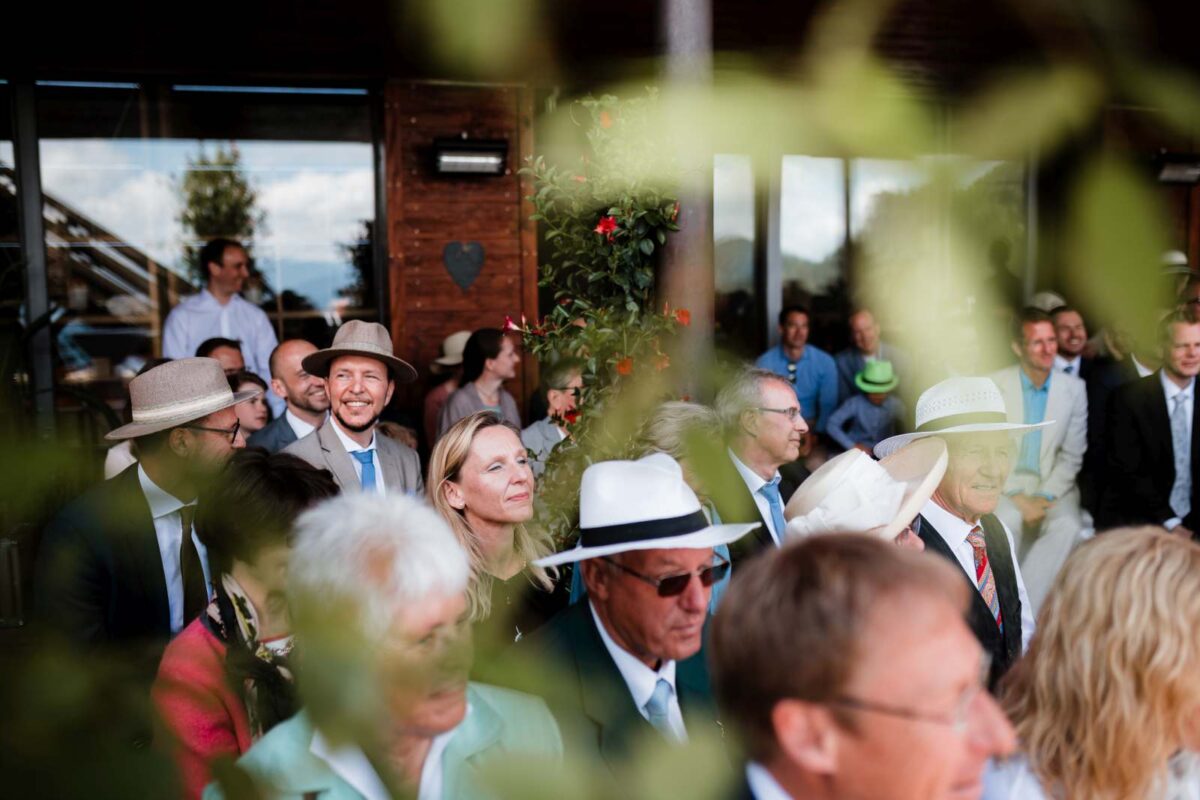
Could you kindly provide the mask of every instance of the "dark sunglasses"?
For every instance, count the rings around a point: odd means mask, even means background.
[[[709,587],[723,579],[730,569],[729,561],[722,561],[704,568],[698,571],[669,576],[659,579],[645,575],[621,564],[609,557],[602,557],[604,561],[624,572],[656,588],[659,597],[671,597],[680,595],[688,586],[693,576],[698,577],[703,587]]]

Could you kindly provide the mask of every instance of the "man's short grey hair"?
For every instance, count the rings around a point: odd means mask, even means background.
[[[640,441],[646,453],[663,452],[678,460],[688,458],[697,436],[719,439],[723,434],[720,418],[712,408],[696,403],[681,401],[667,401],[657,406],[643,426]]]
[[[444,596],[465,591],[470,576],[467,555],[442,517],[420,499],[398,494],[382,496],[369,493],[344,494],[318,505],[298,518],[289,565],[288,591],[295,607],[305,609],[313,624],[320,624],[321,609],[352,609],[361,634],[369,638],[381,637],[390,629],[399,610],[433,596]]]
[[[768,382],[775,381],[791,388],[791,384],[783,377],[773,372],[755,367],[742,367],[719,392],[713,404],[723,427],[727,439],[733,439],[741,430],[741,418],[744,413],[759,407],[762,402],[763,387]]]

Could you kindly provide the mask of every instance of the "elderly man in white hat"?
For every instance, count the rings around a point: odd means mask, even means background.
[[[967,621],[991,659],[989,687],[994,689],[998,680],[1026,649],[1034,629],[1033,611],[1016,557],[1012,534],[994,513],[1019,449],[1016,435],[1052,424],[1053,419],[1034,424],[1009,422],[1003,398],[994,381],[980,377],[949,378],[923,392],[916,405],[914,431],[884,440],[874,450],[883,459],[911,442],[933,436],[945,441],[949,455],[948,467],[932,497],[921,509],[917,532],[928,550],[959,564],[974,591]]]
[[[311,353],[300,362],[306,373],[324,378],[330,405],[330,421],[288,446],[282,451],[298,456],[316,467],[329,470],[343,491],[363,491],[381,494],[396,492],[417,495],[423,493],[423,482],[418,455],[411,448],[389,437],[377,435],[376,428],[383,410],[391,399],[397,382],[410,382],[416,379],[416,369],[394,355],[392,340],[386,328],[378,323],[352,320],[343,324],[336,333],[331,347]]]
[[[204,483],[222,468],[234,450],[246,446],[233,406],[261,395],[261,390],[232,392],[220,363],[210,358],[184,358],[160,365],[131,380],[132,422],[106,434],[109,441],[133,440],[140,460],[110,480],[97,485],[62,509],[44,531],[35,577],[35,602],[42,618],[78,644],[116,644],[136,649],[139,670],[148,690],[164,645],[207,605],[211,580],[205,549],[192,528],[196,498]]]
[[[562,669],[561,692],[547,692],[546,699],[563,729],[566,753],[609,765],[620,762],[640,737],[656,732],[670,742],[682,743],[692,736],[718,733],[702,644],[711,587],[728,572],[729,563],[714,556],[713,546],[734,542],[758,524],[710,525],[675,459],[658,452],[636,461],[609,461],[588,466],[581,481],[579,546],[535,562],[545,567],[578,561],[587,587],[587,600],[568,607],[520,645],[519,650],[549,658]]]

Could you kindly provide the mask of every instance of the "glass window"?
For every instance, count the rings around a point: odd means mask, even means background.
[[[758,298],[755,268],[755,185],[752,161],[749,156],[717,154],[714,158],[713,211],[715,282],[715,345],[725,351],[745,356],[755,355],[761,327],[761,305]]]
[[[0,80],[0,355],[9,370],[16,370],[25,357],[20,328],[21,315],[25,294],[25,272],[21,249],[11,112],[11,93],[7,84]],[[5,397],[12,387],[11,374],[0,375],[8,386],[0,390],[0,398]]]
[[[309,90],[266,88],[53,83],[37,86],[41,168],[45,201],[48,277],[51,302],[64,309],[56,334],[59,380],[88,386],[118,403],[122,384],[148,359],[161,354],[162,324],[171,308],[183,297],[202,289],[204,281],[194,255],[205,240],[219,235],[245,242],[252,259],[252,274],[242,296],[266,310],[280,338],[303,336],[324,347],[339,323],[350,317],[375,318],[377,306],[371,233],[375,212],[374,167],[369,97],[365,90]]]

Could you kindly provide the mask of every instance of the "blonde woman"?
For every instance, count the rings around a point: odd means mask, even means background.
[[[477,622],[477,643],[483,651],[513,642],[540,625],[561,605],[553,594],[554,582],[546,570],[531,563],[553,552],[548,542],[524,525],[532,518],[535,482],[526,450],[516,430],[491,412],[477,412],[458,421],[446,430],[432,451],[426,485],[430,501],[448,523],[469,554],[473,574],[468,591],[471,617]]]
[[[1001,685],[1000,700],[1017,730],[1022,755],[988,770],[984,796],[988,800],[1192,800],[1200,796],[1200,778],[1195,751],[1200,750],[1200,610],[1200,546],[1152,527],[1105,532],[1070,555],[1040,614],[1037,631],[1023,660],[1017,663]]]

